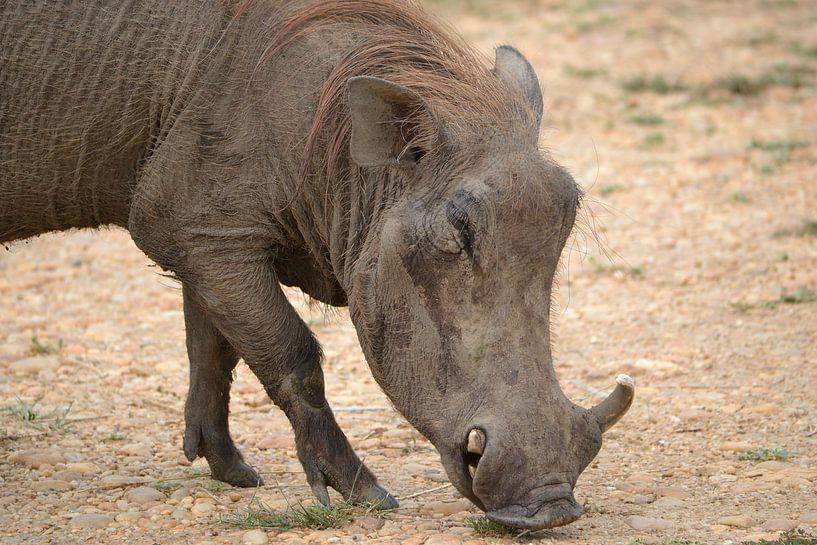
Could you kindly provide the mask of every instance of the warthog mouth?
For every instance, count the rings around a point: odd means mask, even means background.
[[[474,479],[479,479],[480,464],[488,446],[486,431],[481,427],[472,427],[468,433],[465,444],[448,451],[448,456],[443,455],[443,462],[452,481],[462,493],[484,511],[489,519],[495,522],[527,530],[547,529],[568,524],[578,519],[584,511],[573,495],[573,477],[565,474],[540,476],[548,484],[542,484],[524,494],[513,503],[495,508],[486,508],[486,503],[491,504],[490,498],[480,497],[474,487]],[[633,401],[635,384],[632,378],[620,374],[616,379],[616,387],[602,403],[586,410],[591,422],[597,423],[602,433],[614,425],[626,412]],[[492,458],[498,455],[496,451],[487,453]]]
[[[555,500],[550,500],[540,505],[537,510],[518,505],[513,505],[500,509],[488,511],[486,515],[488,519],[498,523],[522,529],[537,530],[562,526],[577,520],[583,514],[583,509],[571,495]]]
[[[584,511],[573,496],[572,487],[567,483],[555,482],[552,484],[544,485],[530,491],[531,503],[527,506],[514,504],[495,509],[486,510],[479,502],[478,505],[485,511],[488,519],[501,524],[527,530],[536,530],[556,527],[568,524],[578,519]],[[479,428],[474,428],[469,432],[466,447],[462,456],[463,473],[467,472],[468,486],[473,498],[479,498],[473,488],[473,482],[488,441],[485,432]]]

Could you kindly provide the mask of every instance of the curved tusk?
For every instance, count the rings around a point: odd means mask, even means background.
[[[469,431],[467,442],[467,452],[473,454],[479,455],[481,456],[484,452],[486,441],[485,433],[480,429],[476,428]]]
[[[634,379],[627,375],[623,374],[619,374],[615,380],[617,385],[613,392],[603,401],[589,410],[598,422],[602,432],[606,432],[609,429],[622,418],[632,404],[634,397],[635,383]]]

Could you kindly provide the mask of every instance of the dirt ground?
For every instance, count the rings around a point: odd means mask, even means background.
[[[770,538],[793,526],[817,534],[817,95],[817,9],[812,1],[754,0],[743,2],[582,0],[578,2],[477,2],[438,2],[432,6],[487,53],[498,43],[513,43],[530,57],[546,90],[546,124],[542,145],[571,170],[586,192],[582,218],[564,256],[553,320],[556,337],[556,368],[563,388],[574,401],[589,406],[620,371],[638,379],[637,399],[628,416],[606,435],[601,453],[579,480],[576,492],[588,513],[570,526],[521,537],[524,542],[572,544],[667,543],[677,539],[721,543]],[[180,453],[187,379],[180,291],[135,248],[124,231],[51,235],[0,250],[0,405],[8,408],[0,414],[0,542],[5,543],[127,543],[132,544],[345,543],[477,544],[511,539],[479,536],[466,520],[479,514],[447,487],[444,475],[435,451],[390,406],[371,378],[345,310],[326,316],[293,290],[292,297],[324,344],[328,397],[353,445],[385,486],[402,499],[400,508],[383,520],[361,515],[337,529],[256,533],[229,524],[223,517],[247,510],[253,497],[280,509],[295,498],[311,502],[285,417],[269,401],[245,365],[239,366],[232,405],[232,434],[268,484],[258,491],[234,489],[209,480],[203,461],[187,464]],[[763,453],[784,459],[762,461]]]

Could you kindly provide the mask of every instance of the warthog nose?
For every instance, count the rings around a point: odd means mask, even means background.
[[[469,474],[473,480],[476,473],[477,467],[485,449],[487,439],[484,431],[478,428],[474,428],[469,433],[467,438],[466,453],[465,458]]]

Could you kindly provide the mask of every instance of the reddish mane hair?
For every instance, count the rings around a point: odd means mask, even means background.
[[[424,99],[435,119],[423,115],[412,120],[419,136],[416,143],[433,148],[441,121],[449,134],[478,141],[499,128],[505,120],[530,126],[536,123],[535,116],[518,88],[495,76],[490,70],[486,59],[413,1],[387,0],[330,0],[308,2],[275,17],[272,32],[258,65],[306,35],[345,25],[355,38],[326,78],[321,88],[313,120],[306,138],[301,176],[322,175],[332,178],[342,174],[340,160],[349,144],[351,124],[346,103],[346,83],[351,76],[366,75],[386,79],[410,88]],[[237,18],[254,4],[270,0],[239,0],[234,9]],[[316,151],[325,150],[324,157],[316,157]],[[286,9],[276,5],[272,11]]]

